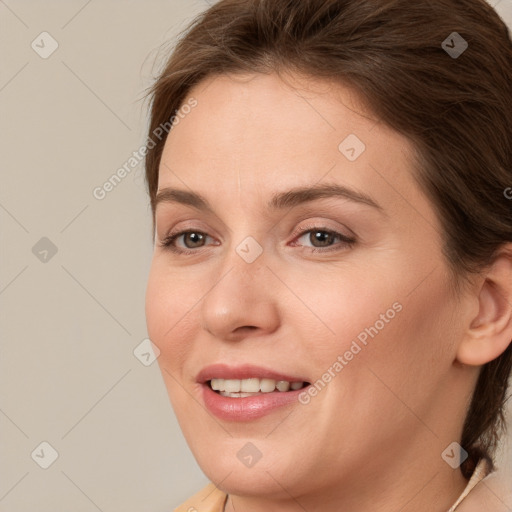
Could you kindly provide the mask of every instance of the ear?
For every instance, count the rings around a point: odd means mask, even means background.
[[[508,250],[500,252],[494,262],[485,273],[483,281],[478,291],[478,312],[472,319],[467,331],[458,348],[456,360],[461,363],[474,366],[484,365],[500,356],[507,348],[512,341],[512,244]]]

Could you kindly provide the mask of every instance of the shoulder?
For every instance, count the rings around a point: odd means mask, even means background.
[[[213,483],[209,483],[209,484],[181,505],[174,509],[174,512],[222,512],[223,510],[227,495],[216,487]]]
[[[506,495],[511,491],[505,489],[501,476],[498,472],[493,472],[480,481],[472,490],[456,510],[456,512],[481,512],[485,510],[487,512],[506,512],[509,510],[507,506]]]

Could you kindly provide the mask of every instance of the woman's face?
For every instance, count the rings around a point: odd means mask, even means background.
[[[156,240],[146,299],[148,334],[161,353],[158,359],[172,404],[187,441],[206,476],[231,493],[295,496],[324,489],[343,481],[362,486],[396,460],[411,474],[424,474],[426,466],[444,465],[440,452],[458,436],[463,417],[461,394],[450,392],[460,385],[454,363],[457,343],[463,334],[461,307],[451,292],[448,270],[441,251],[441,230],[432,206],[413,179],[410,142],[363,112],[354,94],[344,87],[288,76],[286,84],[275,75],[208,78],[189,93],[197,102],[170,132],[163,151],[158,186],[161,200],[156,209]],[[296,383],[311,383],[301,390],[285,390]],[[171,234],[170,247],[161,245]]]

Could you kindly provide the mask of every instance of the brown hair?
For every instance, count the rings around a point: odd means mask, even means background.
[[[149,94],[151,101],[150,135],[179,109],[189,90],[204,78],[221,74],[241,72],[278,73],[283,70],[346,84],[360,92],[371,112],[388,125],[411,140],[416,152],[417,167],[415,176],[435,207],[443,230],[444,252],[458,289],[459,280],[487,268],[500,247],[512,240],[512,204],[503,193],[512,183],[512,43],[506,26],[494,10],[483,0],[222,0],[197,17],[181,38]],[[480,457],[486,457],[492,463],[501,433],[506,430],[504,415],[507,387],[512,365],[512,343],[502,355],[482,367],[464,423],[460,444],[470,453],[460,470],[468,479]],[[164,137],[148,151],[146,158],[146,179],[154,218],[159,166],[165,141]],[[455,46],[454,31],[469,44],[461,56],[448,53]]]

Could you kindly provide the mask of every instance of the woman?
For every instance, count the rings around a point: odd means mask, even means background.
[[[505,24],[484,0],[222,0],[198,17],[181,39],[153,87],[146,175],[154,218],[155,247],[146,296],[147,331],[160,352],[159,363],[175,413],[194,456],[212,483],[176,511],[431,511],[505,510],[503,497],[492,493],[487,483],[495,473],[494,454],[504,427],[503,411],[512,359],[512,203],[507,192],[512,185],[512,46]],[[168,137],[152,137],[173,123]]]

